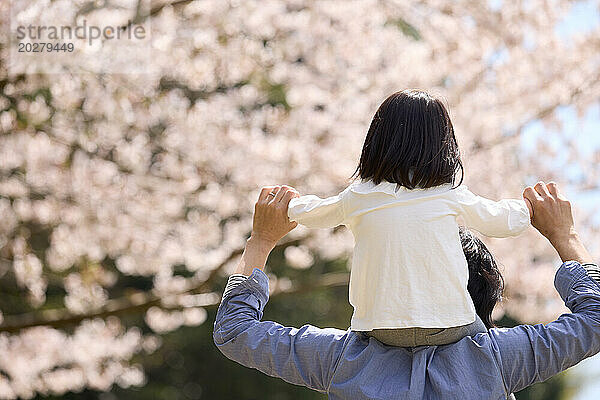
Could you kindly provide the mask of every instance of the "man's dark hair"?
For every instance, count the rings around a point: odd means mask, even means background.
[[[469,274],[468,286],[467,287],[476,309],[477,314],[488,329],[496,326],[491,319],[492,312],[496,304],[501,301],[504,288],[504,281],[496,262],[492,255],[483,242],[467,229],[461,227],[459,232],[462,246],[468,264]]]
[[[375,184],[385,181],[396,183],[409,189],[420,188],[428,188],[450,183],[455,184],[456,173],[461,172],[460,182],[456,186],[463,182],[463,167],[452,123],[448,113],[442,101],[421,90],[405,90],[390,95],[380,106],[374,116],[365,139],[359,163],[352,177],[357,175],[364,180],[372,179]]]

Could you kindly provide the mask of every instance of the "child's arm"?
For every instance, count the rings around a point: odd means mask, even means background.
[[[489,237],[500,237],[517,236],[530,226],[530,215],[529,210],[524,200],[506,199],[497,202],[475,195],[466,188],[461,186],[455,189],[456,198],[459,204],[460,214],[463,218],[467,226],[476,230]]]
[[[288,209],[288,216],[290,220],[310,228],[328,228],[337,226],[343,223],[345,219],[345,214],[344,197],[348,190],[344,191],[335,196],[324,199],[314,195],[306,195],[292,199],[289,204]]]

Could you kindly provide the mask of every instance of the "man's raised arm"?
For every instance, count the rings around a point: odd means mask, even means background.
[[[312,389],[324,392],[328,390],[335,366],[340,357],[348,339],[347,332],[335,329],[322,329],[307,325],[298,329],[283,326],[274,322],[261,321],[263,310],[268,300],[268,278],[263,272],[269,253],[280,239],[298,224],[290,222],[287,215],[288,202],[298,194],[291,188],[284,186],[263,188],[255,207],[252,233],[246,244],[245,250],[233,276],[230,278],[217,313],[213,334],[214,343],[225,356],[245,366],[257,369],[268,375],[278,377],[290,383],[306,386]]]
[[[543,381],[593,355],[600,351],[600,286],[587,271],[594,266],[583,266],[591,261],[591,256],[581,242],[574,227],[571,206],[568,200],[561,195],[556,185],[540,182],[533,188],[527,188],[524,193],[524,197],[530,204],[533,214],[533,224],[550,242],[557,251],[564,263],[555,275],[555,287],[571,312],[546,325],[539,324],[534,326],[524,325],[509,329],[490,329],[490,337],[498,351],[498,357],[507,392],[515,392],[537,382]]]

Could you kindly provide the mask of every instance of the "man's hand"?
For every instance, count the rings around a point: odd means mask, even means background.
[[[294,188],[284,185],[282,186],[273,186],[263,187],[255,207],[252,232],[251,237],[274,246],[280,239],[297,226],[297,222],[291,222],[288,217],[287,212],[289,203],[292,198],[301,196]]]
[[[546,184],[543,182],[539,182],[533,187],[527,187],[523,194],[525,201],[530,203],[533,213],[532,224],[540,233],[552,242],[556,238],[566,237],[575,232],[573,219],[570,202],[561,194],[556,184],[553,182]]]
[[[249,276],[254,268],[264,269],[268,256],[279,240],[298,225],[296,222],[290,222],[287,213],[289,201],[295,197],[299,197],[298,191],[288,186],[269,186],[262,189],[255,207],[252,233],[247,243],[235,273]]]
[[[531,208],[532,214],[532,224],[542,235],[546,237],[557,251],[563,261],[573,260],[582,263],[587,262],[591,262],[591,257],[581,242],[575,229],[570,202],[563,196],[554,182],[547,184],[543,182],[539,182],[533,187],[527,187],[523,194],[525,200]]]

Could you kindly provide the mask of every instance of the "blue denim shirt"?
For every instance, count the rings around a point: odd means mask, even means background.
[[[508,329],[500,328],[465,338],[456,343],[443,346],[423,346],[411,348],[389,347],[355,332],[305,325],[300,328],[285,327],[275,322],[261,320],[268,297],[268,279],[262,271],[255,269],[251,276],[225,295],[218,310],[213,333],[215,343],[223,354],[232,360],[288,382],[326,393],[331,400],[344,399],[506,399],[509,395],[537,382],[543,381],[600,351],[600,286],[590,278],[583,267],[574,261],[562,265],[555,275],[555,287],[571,312],[546,325],[523,325]]]

